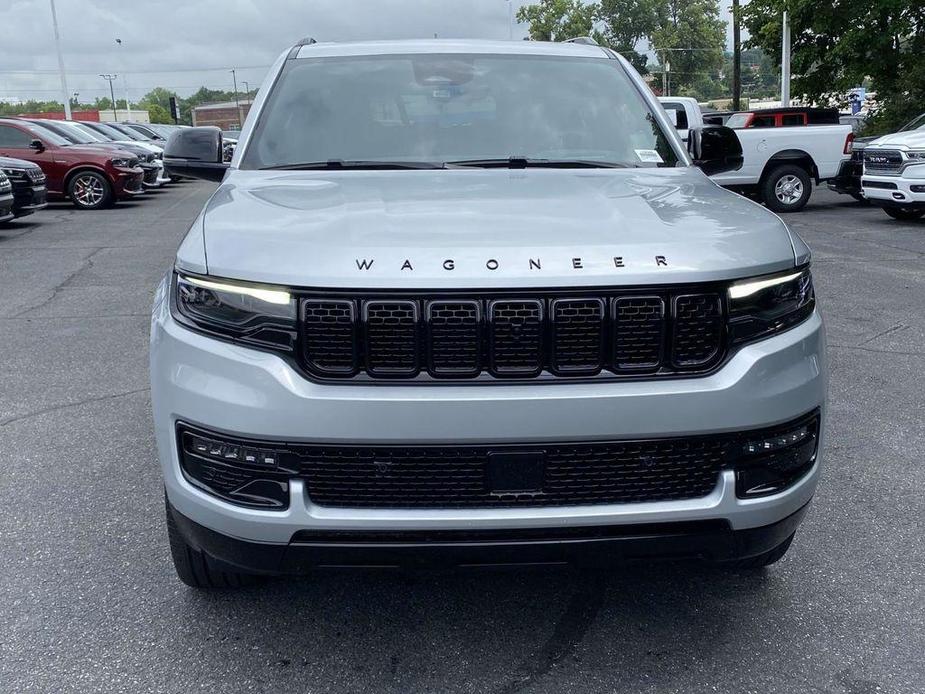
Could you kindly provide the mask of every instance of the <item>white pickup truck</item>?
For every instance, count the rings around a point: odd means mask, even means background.
[[[850,157],[853,134],[850,125],[797,125],[787,126],[735,129],[743,149],[743,166],[738,170],[712,176],[718,184],[762,201],[774,212],[796,212],[803,208],[810,198],[813,181],[817,184],[836,177],[842,162]],[[688,97],[658,97],[685,142],[689,129],[704,125],[703,114],[696,100]]]
[[[896,219],[909,221],[925,217],[925,113],[900,132],[886,135],[869,143],[864,150],[864,164],[862,182],[863,195],[873,203],[881,206],[888,215]]]

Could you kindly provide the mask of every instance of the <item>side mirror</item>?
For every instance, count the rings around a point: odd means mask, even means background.
[[[34,139],[29,143],[29,148],[34,150],[38,152],[42,152],[46,149],[42,141],[38,139]]]
[[[740,169],[743,164],[743,156],[741,144],[734,130],[725,126],[717,125],[706,125],[702,127],[690,129],[687,140],[688,150],[693,160],[694,165],[702,169],[708,176]]]
[[[170,174],[219,182],[223,179],[229,165],[223,161],[223,145],[220,128],[213,126],[184,128],[172,133],[166,143],[164,154],[164,166]]]

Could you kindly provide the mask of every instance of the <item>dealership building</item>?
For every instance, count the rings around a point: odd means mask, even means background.
[[[207,125],[216,126],[223,130],[239,130],[253,102],[249,100],[242,99],[237,103],[233,101],[201,105],[192,109],[192,125],[197,126],[203,126]]]

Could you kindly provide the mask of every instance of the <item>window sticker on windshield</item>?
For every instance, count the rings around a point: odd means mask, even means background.
[[[647,149],[636,149],[635,152],[640,161],[648,163],[663,163],[663,160],[659,153],[655,150]]]

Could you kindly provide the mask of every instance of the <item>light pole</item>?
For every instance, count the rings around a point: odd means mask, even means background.
[[[132,121],[132,115],[127,82],[127,77],[125,69],[125,60],[124,55],[120,49],[120,57],[123,64],[123,87],[125,95],[127,120]],[[115,41],[121,48],[123,44],[121,38],[116,38]]]
[[[740,25],[740,0],[732,0],[733,38],[733,92],[732,111],[738,111],[741,107],[741,48]]]
[[[513,40],[513,0],[507,0],[508,8],[509,37],[509,40]]]
[[[234,94],[238,119],[238,127],[240,130],[243,120],[238,96],[238,92],[236,78],[236,71],[233,67],[230,71],[233,76],[234,88]]]
[[[101,77],[109,82],[114,120],[114,123],[118,121],[116,110],[116,104],[114,95],[113,82],[119,76],[116,74],[100,74],[100,78]]]
[[[791,51],[790,32],[788,12],[784,9],[782,21],[782,53],[781,76],[781,97],[782,107],[790,107],[790,55]]]
[[[60,39],[55,4],[55,0],[50,0],[52,19],[60,78],[66,119],[71,120],[71,114],[70,101],[68,96],[69,92],[67,85],[63,57],[60,44]]]

